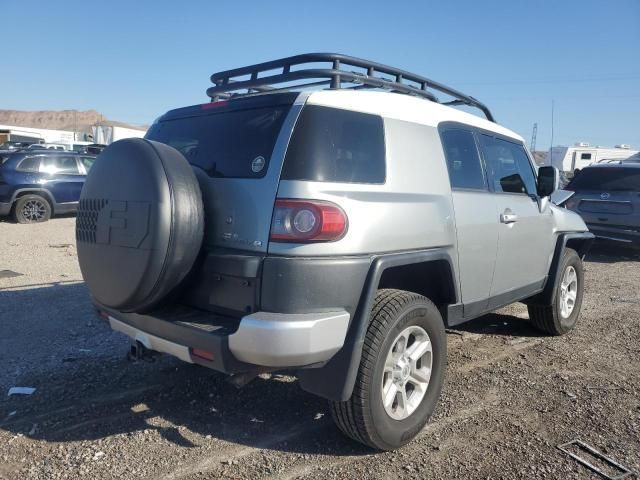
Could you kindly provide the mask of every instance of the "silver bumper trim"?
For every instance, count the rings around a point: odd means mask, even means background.
[[[193,363],[188,347],[178,344],[144,332],[112,317],[109,317],[109,323],[112,329],[120,332],[141,343],[148,349],[172,355],[188,363]]]
[[[343,346],[349,324],[350,314],[344,310],[330,312],[302,314],[283,314],[264,312],[259,312],[243,317],[237,331],[229,337],[229,349],[238,360],[253,364],[272,367],[285,367],[302,366],[327,361]]]

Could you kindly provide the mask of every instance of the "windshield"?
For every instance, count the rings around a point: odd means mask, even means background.
[[[602,191],[640,191],[640,169],[634,168],[598,168],[587,168],[581,171],[570,183],[565,189],[575,191],[587,191],[591,190]]]
[[[181,152],[192,165],[199,167],[212,177],[243,178],[262,178],[266,173],[277,137],[290,106],[278,106],[245,110],[214,113],[209,115],[181,118],[161,121],[153,125],[145,138],[168,144]]]

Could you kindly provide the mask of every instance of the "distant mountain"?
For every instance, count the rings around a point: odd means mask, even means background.
[[[75,110],[51,111],[29,111],[7,110],[0,110],[0,124],[11,125],[26,127],[83,132],[91,132],[91,126],[98,124],[132,128],[147,129],[147,126],[139,126],[106,119],[102,114],[94,110],[81,111]]]

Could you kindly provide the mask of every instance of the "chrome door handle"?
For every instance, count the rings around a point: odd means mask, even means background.
[[[500,215],[500,222],[503,223],[507,224],[514,223],[518,220],[518,216],[510,211],[511,210],[506,210],[505,212]]]

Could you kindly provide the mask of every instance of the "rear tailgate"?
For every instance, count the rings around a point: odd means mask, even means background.
[[[249,252],[266,253],[274,203],[277,191],[281,167],[289,137],[299,109],[294,104],[298,94],[272,94],[257,97],[205,104],[172,111],[159,119],[150,129],[146,138],[168,144],[179,150],[193,166],[200,183],[205,207],[205,246],[210,249],[218,247]]]
[[[613,192],[603,195],[607,198],[601,198],[603,194],[594,193],[590,194],[576,194],[577,205],[576,210],[583,218],[587,224],[598,224],[623,227],[627,227],[640,230],[640,194],[632,192]]]

